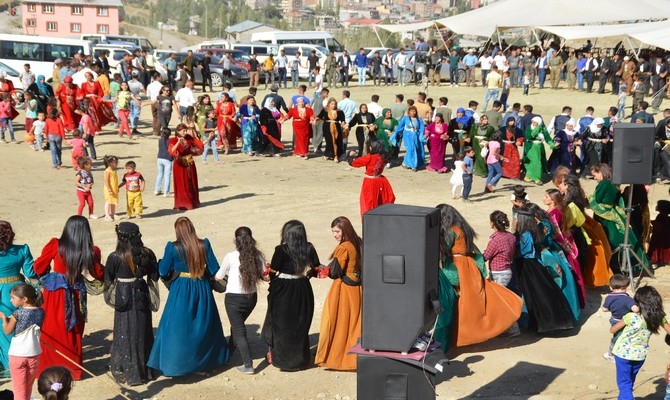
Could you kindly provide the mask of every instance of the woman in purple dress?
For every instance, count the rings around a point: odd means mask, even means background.
[[[434,121],[425,128],[425,133],[424,135],[428,143],[430,158],[430,164],[425,168],[429,171],[435,171],[439,173],[445,173],[450,170],[444,165],[444,160],[446,149],[446,144],[449,137],[448,133],[449,131],[448,126],[444,121],[442,113],[437,113],[434,118]]]

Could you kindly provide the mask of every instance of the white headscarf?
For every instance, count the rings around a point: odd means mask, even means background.
[[[604,119],[599,117],[597,118],[595,118],[589,126],[590,131],[593,132],[597,132],[602,128],[600,128],[596,125],[604,125]]]
[[[541,123],[543,122],[541,117],[540,116],[536,116],[531,119],[531,122],[534,122],[538,124],[539,125],[543,124]]]
[[[577,125],[575,119],[571,118],[566,122],[566,126],[564,130],[567,135],[571,137],[575,136],[579,131],[575,129]],[[568,129],[568,125],[572,125],[572,129]]]

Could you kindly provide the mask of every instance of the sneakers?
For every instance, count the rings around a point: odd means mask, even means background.
[[[255,374],[255,371],[253,367],[251,366],[247,366],[241,365],[243,366],[239,366],[236,368],[239,372],[252,375],[253,374]]]
[[[155,191],[152,193],[157,196],[162,194],[162,192],[160,191]]]
[[[463,197],[462,201],[467,204],[473,203],[472,202],[472,201],[468,199],[464,198]]]
[[[164,193],[163,196],[166,197],[174,197],[174,194],[172,193]]]
[[[99,218],[96,215],[92,214],[90,214],[89,217],[89,219],[93,220],[97,220]]]
[[[434,340],[430,337],[433,336],[429,333],[431,332],[426,331],[416,340],[412,347],[420,351],[426,351],[426,350]]]
[[[615,363],[615,360],[613,356],[609,352],[605,352],[603,355],[603,358],[607,361],[613,363]]]

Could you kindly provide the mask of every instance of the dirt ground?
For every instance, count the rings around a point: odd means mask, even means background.
[[[223,165],[197,163],[202,207],[188,212],[172,211],[172,199],[154,196],[157,141],[145,135],[136,141],[118,138],[110,125],[96,140],[98,155],[113,154],[120,158],[120,166],[133,159],[146,179],[144,220],[138,221],[146,244],[161,258],[166,241],[174,240],[173,221],[184,214],[193,221],[200,236],[209,238],[219,259],[233,249],[233,230],[239,226],[248,225],[268,258],[278,243],[280,227],[289,219],[302,219],[323,263],[336,245],[330,233],[330,221],[341,214],[350,217],[360,234],[359,193],[363,171],[317,158],[302,160],[286,154],[281,159],[249,157],[238,153],[222,157]],[[450,352],[451,364],[444,369],[436,389],[440,399],[609,399],[617,397],[614,366],[601,358],[610,338],[608,316],[599,310],[605,289],[589,290],[588,303],[578,327],[555,336],[526,333],[514,338],[498,338],[482,344],[454,349]],[[161,378],[144,386],[121,389],[132,399],[356,399],[356,374],[314,369],[292,373],[281,372],[261,361],[266,350],[258,337],[266,309],[266,283],[259,288],[259,303],[248,321],[257,374],[249,377],[233,369],[241,362],[236,353],[229,364],[207,375],[196,375],[177,379]],[[16,232],[16,243],[28,243],[36,257],[50,237],[59,236],[66,219],[77,211],[69,148],[63,152],[65,169],[51,170],[49,152],[34,152],[25,145],[0,144],[0,153],[3,167],[0,218],[10,221]],[[460,210],[479,234],[477,244],[483,249],[491,232],[487,215],[497,209],[510,213],[509,194],[514,181],[503,180],[494,194],[483,194],[484,179],[474,178],[472,205],[450,199],[450,175],[393,168],[385,172],[395,191],[398,203],[427,206],[448,202]],[[89,318],[84,339],[84,366],[96,375],[76,383],[71,399],[119,399],[117,386],[107,371],[112,334],[113,313],[100,296],[89,298]],[[608,107],[616,104],[616,96],[533,89],[527,98],[514,88],[509,102],[531,103],[546,121],[570,104],[577,119],[589,104],[595,107],[597,116],[605,116]],[[647,361],[639,374],[635,394],[643,399],[660,399],[665,390],[663,375],[670,356],[661,336],[653,336]],[[485,93],[483,88],[430,87],[428,97],[448,96],[453,110],[473,99],[482,102]],[[415,97],[419,87],[358,88],[356,83],[351,84],[352,99],[361,104],[373,93],[381,94],[381,105],[391,105],[395,94],[402,92],[409,98]],[[330,280],[312,280],[317,306],[309,336],[315,353],[323,302],[330,286]],[[106,257],[115,247],[114,223],[91,221],[94,239]],[[667,301],[670,294],[670,274],[665,267],[656,271],[656,279],[645,279],[643,283],[657,286]],[[96,214],[103,215],[102,163],[94,165]],[[649,204],[668,197],[668,186],[652,185]],[[532,201],[540,201],[547,186],[527,186]],[[223,295],[215,294],[226,333],[230,327],[223,307]],[[143,108],[141,132],[150,132],[149,107]],[[285,123],[283,140],[290,144],[290,125]],[[593,181],[582,181],[588,194],[595,186]],[[289,97],[295,92],[282,89],[279,93]],[[235,90],[238,97],[247,92],[243,87]],[[19,126],[16,137],[22,140],[24,133]],[[157,327],[162,309],[153,318]],[[340,88],[330,93],[340,99]],[[163,304],[168,291],[161,291]],[[120,216],[126,204],[121,199]],[[0,387],[10,388],[8,379]]]

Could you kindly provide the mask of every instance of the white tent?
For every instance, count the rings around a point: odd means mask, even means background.
[[[627,0],[501,0],[490,5],[464,13],[434,21],[461,35],[473,35],[489,37],[497,30],[512,27],[525,27],[555,25],[572,25],[658,19],[670,17],[670,8],[667,0],[635,0],[633,4]]]
[[[545,31],[556,35],[564,39],[566,43],[574,47],[584,43],[587,39],[591,39],[594,46],[610,46],[622,41],[626,47],[636,49],[640,47],[638,43],[631,43],[629,36],[637,34],[646,34],[653,33],[654,35],[660,30],[670,26],[670,21],[666,20],[662,21],[628,24],[594,25],[564,26],[534,26],[533,29]],[[667,36],[657,36],[665,39]],[[665,35],[670,32],[666,31]],[[666,43],[670,41],[666,39]]]
[[[670,50],[670,23],[666,23],[664,27],[654,30],[643,32],[632,33],[628,35],[629,38],[640,42],[640,44],[645,44],[650,45],[654,47],[658,47],[663,49]]]
[[[379,28],[393,33],[414,32],[414,31],[423,30],[434,28],[442,29],[444,26],[440,24],[435,21],[425,21],[423,22],[412,23],[404,24],[380,24],[374,25],[375,28]]]

